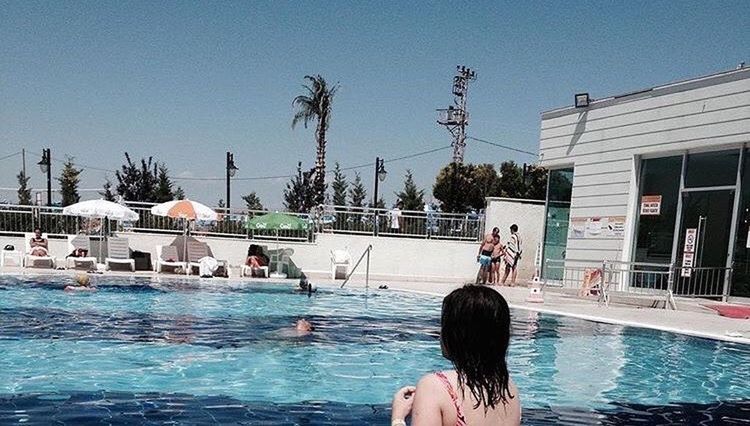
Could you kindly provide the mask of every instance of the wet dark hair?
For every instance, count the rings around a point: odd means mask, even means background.
[[[511,232],[517,232],[518,230],[518,226],[515,224],[511,225],[510,228]]]
[[[498,227],[494,227],[492,230],[492,232],[493,234],[498,233],[499,233],[499,229]]]
[[[443,301],[441,323],[441,343],[444,356],[451,361],[458,375],[458,384],[462,391],[466,385],[477,402],[474,408],[484,405],[485,410],[494,409],[501,401],[504,405],[515,396],[510,393],[506,355],[510,338],[510,312],[506,301],[500,293],[487,287],[468,285],[451,292]]]

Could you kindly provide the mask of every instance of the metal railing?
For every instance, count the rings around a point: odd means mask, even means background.
[[[321,206],[310,213],[285,212],[309,223],[307,231],[283,230],[279,231],[246,229],[245,224],[248,219],[268,213],[268,211],[216,208],[222,215],[221,221],[191,223],[191,231],[197,235],[254,239],[306,241],[313,242],[316,233],[358,234],[430,239],[476,241],[481,239],[484,223],[484,216],[476,213],[458,214],[433,211],[402,211],[398,213],[385,209],[361,208],[337,206]],[[31,232],[36,226],[51,234],[72,234],[101,226],[101,221],[96,219],[90,220],[64,215],[60,207],[7,205],[0,205],[0,233],[16,233]],[[139,220],[131,222],[121,222],[109,221],[110,229],[133,232],[177,234],[182,232],[185,226],[182,220],[152,215],[150,210],[154,203],[127,202],[123,203],[139,214]]]
[[[674,297],[720,298],[726,302],[729,292],[729,284],[731,280],[732,268],[720,267],[702,267],[680,268],[672,264],[664,264],[637,262],[586,260],[575,259],[561,260],[545,259],[545,276],[542,287],[557,287],[577,290],[579,297],[585,292],[590,293],[589,288],[593,289],[600,303],[608,304],[611,294],[618,293],[660,299],[664,298],[664,307],[675,307]],[[592,279],[592,274],[597,279]]]

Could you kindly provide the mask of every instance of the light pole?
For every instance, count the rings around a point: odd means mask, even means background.
[[[376,156],[375,169],[374,189],[373,206],[375,210],[374,219],[374,236],[378,235],[379,222],[378,197],[379,183],[385,180],[387,173],[384,167],[384,160]]]
[[[239,169],[235,166],[232,153],[228,152],[226,154],[226,208],[228,213],[231,206],[231,196],[230,179],[235,176],[236,172]]]
[[[52,202],[51,191],[51,160],[50,149],[43,149],[42,158],[38,164],[42,172],[47,174],[47,206],[51,206]]]

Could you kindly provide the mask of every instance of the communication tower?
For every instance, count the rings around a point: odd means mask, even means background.
[[[461,164],[463,162],[466,140],[466,127],[468,123],[467,98],[469,81],[477,80],[475,71],[460,64],[457,68],[457,72],[453,79],[453,83],[452,92],[454,96],[453,104],[446,109],[438,109],[438,124],[446,127],[453,137],[453,162]]]

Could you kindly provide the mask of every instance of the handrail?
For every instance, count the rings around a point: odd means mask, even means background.
[[[358,267],[365,256],[367,257],[366,268],[366,274],[365,278],[366,288],[369,288],[369,265],[370,253],[372,249],[372,245],[370,244],[365,251],[364,251],[355,265],[349,273],[340,287],[343,288],[347,283]]]

